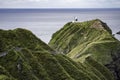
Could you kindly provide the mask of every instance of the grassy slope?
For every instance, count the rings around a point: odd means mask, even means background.
[[[36,37],[33,33],[28,30],[19,28],[18,28],[14,30],[0,30],[0,41],[1,47],[0,45],[1,49],[0,47],[0,52],[8,51],[9,50],[16,47],[22,48],[26,48],[27,46],[28,49],[37,50],[44,50],[42,49],[49,51],[53,51],[49,46]]]
[[[52,38],[49,43],[50,46],[54,49],[60,53],[66,54],[69,57],[75,60],[75,61],[84,62],[89,55],[101,64],[105,65],[109,64],[110,65],[106,67],[108,67],[112,65],[115,66],[116,64],[118,69],[119,69],[119,64],[117,63],[114,65],[110,63],[115,61],[113,57],[117,55],[117,56],[116,61],[117,62],[119,62],[119,59],[117,59],[119,57],[118,54],[120,53],[116,51],[120,51],[120,42],[113,37],[112,32],[107,25],[103,22],[97,19],[95,20],[88,21],[84,22],[80,22],[72,23],[71,22],[67,23],[64,27],[55,33],[53,34]],[[115,68],[112,68],[112,70],[113,72]],[[120,72],[118,70],[116,71]],[[113,74],[116,75],[116,74],[117,73]],[[111,70],[110,67],[109,69]]]
[[[120,42],[113,37],[111,31],[107,26],[107,25],[99,20],[91,20],[93,21],[89,21],[80,23],[68,23],[60,30],[55,33],[52,38],[50,42],[49,43],[50,46],[61,53],[67,54],[69,57],[82,62],[84,61],[84,58],[81,58],[90,55],[95,59],[101,63],[103,64],[107,64],[111,62],[112,61],[111,54],[109,53],[115,52],[118,48],[120,46]]]
[[[99,76],[101,78],[101,77],[104,77],[102,80],[104,80],[104,79],[108,79],[108,80],[114,80],[113,75],[112,74],[110,74],[111,72],[104,66],[93,59],[91,57],[87,57],[85,62],[83,63],[90,66],[90,68],[93,68],[94,69],[95,68],[96,69],[96,72],[98,71],[98,72],[100,72],[101,76]],[[98,74],[98,73],[97,74]]]
[[[24,79],[31,80],[40,80],[38,79],[43,80],[43,79],[46,80],[50,80],[48,77],[48,76],[41,64],[36,61],[36,58],[27,50],[21,50],[21,52],[18,52],[14,50],[12,50],[5,56],[0,58],[0,62],[1,60],[0,64],[5,67],[10,74],[18,80],[26,80]],[[20,69],[17,67],[19,63],[20,67]]]
[[[87,69],[84,67],[90,67],[85,64],[85,66],[83,66],[80,64],[72,60],[64,55],[58,54],[56,54],[56,52],[39,39],[29,31],[24,29],[16,29],[14,30],[10,30],[6,31],[4,30],[0,30],[0,54],[4,53],[3,52],[7,53],[6,55],[2,56],[0,56],[0,80],[39,80],[102,80],[102,79],[98,77],[103,75],[101,74],[99,74],[99,76],[90,70],[91,69]],[[94,69],[96,70],[95,67]],[[108,80],[110,79],[105,79]],[[101,73],[100,71],[99,73]]]
[[[16,79],[12,77],[9,73],[4,67],[0,66],[0,80],[16,80]]]
[[[80,71],[76,66],[71,63],[72,62],[60,55],[55,55],[55,56],[60,63],[64,68],[71,76],[72,77],[76,80],[93,80],[87,75],[85,75],[87,74],[80,69]]]

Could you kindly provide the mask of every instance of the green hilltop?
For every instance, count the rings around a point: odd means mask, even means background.
[[[120,69],[119,65],[120,59],[120,41],[119,41],[112,35],[112,31],[111,30],[107,25],[107,24],[98,19],[96,19],[94,20],[82,22],[70,22],[64,25],[64,27],[60,29],[60,30],[53,34],[52,38],[49,43],[49,46],[60,53],[65,54],[69,57],[78,62],[84,63],[87,57],[91,57],[96,61],[105,66],[113,73],[116,79],[119,78],[120,80]]]
[[[99,20],[92,20],[92,21],[72,23],[71,22],[66,24],[63,28],[54,34],[51,41],[50,41],[49,45],[46,44],[34,35],[31,31],[24,29],[19,28],[12,30],[0,30],[0,80],[117,80],[119,77],[119,71],[118,71],[120,68],[118,64],[119,62],[118,57],[119,59],[119,41],[112,36],[112,32],[106,24]],[[115,66],[118,73],[116,73],[114,67],[111,66]],[[77,57],[75,56],[78,55]]]

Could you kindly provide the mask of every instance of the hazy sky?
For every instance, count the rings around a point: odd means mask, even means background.
[[[120,8],[120,0],[0,0],[0,8]]]

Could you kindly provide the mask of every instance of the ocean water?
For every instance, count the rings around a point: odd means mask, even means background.
[[[68,22],[72,21],[74,18],[76,16],[80,22],[95,19],[100,19],[106,23],[107,23],[110,28],[112,29],[113,33],[113,34],[120,30],[120,9],[0,9],[0,29],[6,29],[4,30],[19,28],[23,28],[31,30],[35,35],[45,42],[48,43],[51,38],[52,34],[54,33],[61,28]],[[115,37],[120,40],[120,35],[116,35]]]

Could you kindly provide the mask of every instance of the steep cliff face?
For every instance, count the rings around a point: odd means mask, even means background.
[[[53,34],[52,38],[49,43],[50,48],[51,47],[60,53],[65,54],[69,57],[75,60],[76,61],[84,63],[87,57],[91,56],[94,59],[98,62],[107,67],[113,72],[116,78],[116,80],[119,78],[120,80],[120,75],[119,77],[120,71],[119,63],[120,61],[119,59],[120,55],[120,41],[119,41],[112,35],[112,31],[111,30],[107,25],[107,24],[98,19],[95,19],[97,20],[93,20],[84,22],[76,22],[74,23],[70,22],[65,25],[65,26],[55,33]],[[117,70],[115,69],[117,68]],[[116,65],[116,68],[115,67]]]
[[[63,54],[58,54],[60,53],[53,50],[53,49],[39,39],[31,32],[27,30],[18,28],[19,29],[11,30],[0,30],[0,80],[114,80],[113,76],[110,71],[98,62],[97,62],[93,59],[90,56],[88,59],[86,58],[84,63],[80,63],[73,60]],[[104,74],[103,72],[104,70]],[[95,64],[97,65],[94,65]],[[98,67],[99,66],[101,67]]]

